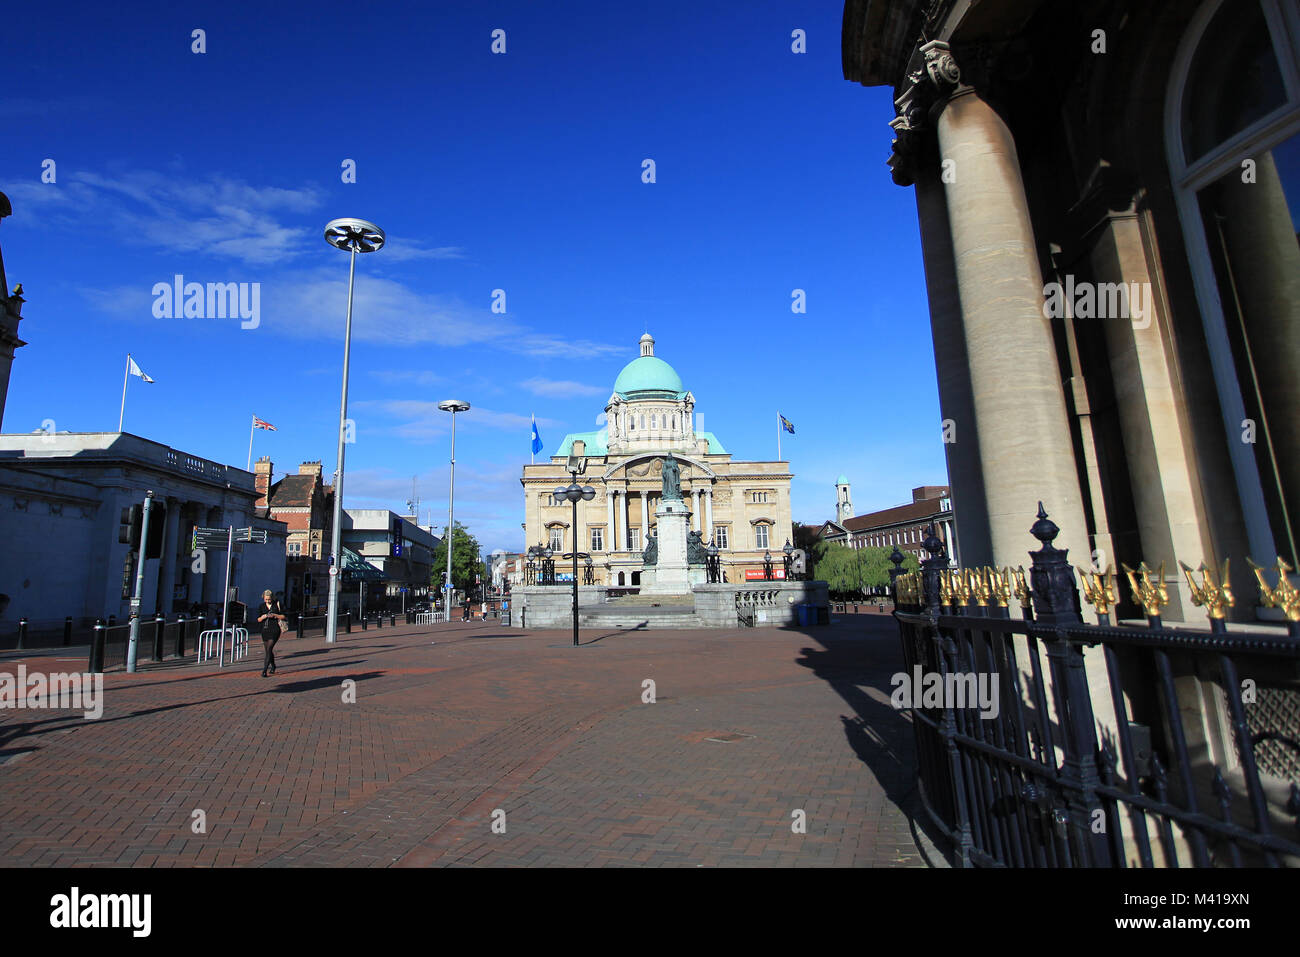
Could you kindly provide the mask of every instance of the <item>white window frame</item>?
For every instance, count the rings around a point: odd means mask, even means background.
[[[755,541],[755,547],[759,550],[766,550],[770,549],[770,539],[769,526],[765,523],[758,523],[754,525]]]
[[[729,526],[715,524],[713,528],[714,543],[720,551],[724,551],[729,550]]]
[[[594,527],[590,529],[590,552],[604,552],[604,529],[602,525],[601,527]]]
[[[643,548],[641,541],[640,531],[639,527],[631,527],[627,531],[628,550],[634,552],[641,551]]]
[[[549,529],[549,547],[555,552],[564,552],[564,529],[560,526],[555,526]]]
[[[1300,14],[1295,5],[1271,0],[1251,0],[1261,4],[1287,97],[1285,104],[1188,164],[1183,153],[1181,110],[1192,60],[1205,37],[1206,28],[1226,0],[1205,0],[1187,27],[1176,54],[1165,93],[1164,132],[1167,161],[1218,396],[1227,435],[1229,453],[1251,554],[1277,555],[1263,491],[1263,482],[1251,446],[1234,440],[1246,415],[1241,385],[1238,380],[1207,239],[1200,214],[1198,192],[1239,167],[1241,158],[1300,134]]]

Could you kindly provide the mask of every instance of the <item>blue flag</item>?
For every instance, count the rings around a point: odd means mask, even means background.
[[[783,429],[791,434],[795,434],[795,430],[791,422],[782,415],[779,414],[780,423]]]
[[[543,444],[540,438],[534,416],[532,420],[531,449],[534,454],[542,450]]]

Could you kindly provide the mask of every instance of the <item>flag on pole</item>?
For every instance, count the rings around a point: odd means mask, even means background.
[[[786,431],[792,434],[795,434],[795,430],[791,422],[782,415],[778,414],[779,416],[781,427]]]
[[[148,383],[153,383],[155,380],[143,372],[132,357],[128,354],[128,370],[129,374],[137,376],[141,378]]]
[[[531,448],[532,453],[535,454],[541,450],[543,446],[542,440],[540,438],[535,418],[535,416],[532,417]]]
[[[254,415],[253,418],[253,427],[273,431],[277,431],[276,427]]]

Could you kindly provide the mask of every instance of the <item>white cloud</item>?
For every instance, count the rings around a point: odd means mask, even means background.
[[[564,398],[602,395],[607,394],[609,390],[598,386],[593,386],[569,380],[556,380],[534,377],[519,383],[523,388],[537,395],[553,398]]]

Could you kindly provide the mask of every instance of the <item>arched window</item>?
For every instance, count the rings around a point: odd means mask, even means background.
[[[651,414],[651,429],[657,428],[657,417],[655,414]]]
[[[1300,207],[1300,9],[1290,0],[1207,0],[1190,22],[1174,62],[1165,103],[1165,146],[1233,469],[1252,553],[1288,556],[1296,563],[1300,513],[1300,445],[1290,436],[1300,399],[1300,265]]]

